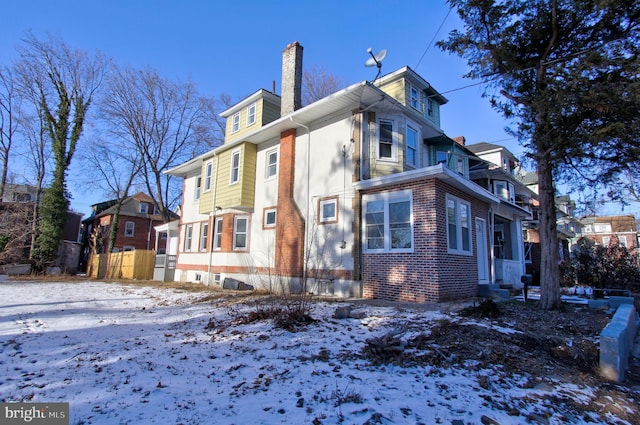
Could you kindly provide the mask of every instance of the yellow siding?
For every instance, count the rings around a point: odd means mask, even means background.
[[[250,143],[244,143],[219,154],[219,162],[218,180],[216,196],[216,205],[223,208],[244,207],[252,208],[254,204],[256,167],[256,146]],[[231,160],[233,153],[240,150],[240,169],[239,182],[234,184],[230,184],[231,170]]]
[[[245,107],[240,110],[240,121],[239,130],[232,134],[233,115],[229,116],[226,121],[226,133],[225,143],[236,141],[240,139],[245,135],[279,118],[280,111],[279,107],[268,102],[265,102],[263,98],[256,101],[256,118],[254,123],[248,126],[247,125],[248,107]]]
[[[216,165],[217,157],[213,157],[208,158],[203,161],[201,172],[201,194],[199,204],[199,213],[206,214],[212,211],[213,195],[215,186],[216,170]],[[212,162],[213,169],[212,170],[212,175],[211,190],[206,192],[204,190],[205,178],[206,166],[208,162]]]
[[[397,100],[404,105],[406,105],[406,98],[407,100],[405,81],[404,79],[400,79],[379,88],[389,95]]]

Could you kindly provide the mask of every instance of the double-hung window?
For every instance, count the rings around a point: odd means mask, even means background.
[[[246,123],[247,127],[255,123],[256,119],[256,103],[253,103],[253,104],[247,107],[247,118]]]
[[[394,133],[394,122],[391,120],[383,119],[378,122],[378,159],[389,160],[395,160],[397,156],[396,152],[397,150],[397,144],[396,137]]]
[[[230,184],[234,184],[239,182],[240,170],[240,149],[232,153],[231,161],[230,180]]]
[[[405,161],[408,166],[414,167],[418,166],[417,160],[418,138],[418,132],[415,128],[411,126],[407,126],[406,133],[406,154]]]
[[[199,248],[200,251],[206,251],[207,247],[208,233],[209,223],[205,222],[201,225],[200,245]]]
[[[126,221],[125,226],[125,230],[124,235],[127,237],[134,237],[134,235],[135,223],[131,221]]]
[[[192,224],[188,224],[185,228],[185,236],[184,251],[187,252],[191,251],[191,246],[193,235],[193,226]]]
[[[236,112],[232,117],[232,125],[231,132],[234,133],[239,131],[240,127],[240,112]]]
[[[419,110],[420,110],[420,96],[419,92],[414,86],[410,87],[410,104],[414,109]]]
[[[277,149],[274,149],[266,152],[266,170],[265,175],[266,179],[270,179],[277,176],[278,166],[278,153]]]
[[[223,225],[223,219],[222,217],[219,217],[215,218],[214,226],[213,245],[213,249],[216,250],[220,250],[221,248],[222,237]]]
[[[363,196],[364,208],[364,252],[413,252],[413,246],[412,194],[411,190],[403,191]]]
[[[205,168],[204,190],[204,192],[207,192],[211,190],[212,183],[213,163],[214,162],[210,161],[206,163]]]
[[[200,199],[202,182],[202,177],[197,175],[195,183],[195,187],[194,200],[197,201]]]
[[[234,219],[233,247],[234,250],[243,250],[247,248],[248,230],[248,217],[244,216],[236,216]]]
[[[447,219],[447,233],[448,249],[449,253],[461,254],[468,255],[472,255],[471,240],[471,208],[469,203],[453,196],[447,195],[446,199]]]

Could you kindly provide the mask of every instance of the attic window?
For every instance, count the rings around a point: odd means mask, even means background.
[[[236,112],[232,117],[232,125],[231,132],[234,133],[240,130],[240,112]]]
[[[418,90],[414,87],[410,87],[410,105],[415,109],[420,110],[420,101],[419,94]]]
[[[146,203],[142,202],[140,204],[140,213],[145,214],[148,212],[148,205]]]
[[[246,122],[247,127],[255,123],[256,119],[256,103],[253,103],[253,104],[247,107],[247,124]]]
[[[394,133],[394,123],[390,120],[379,120],[378,149],[378,159],[394,160],[397,156],[396,149],[397,151],[397,142]]]

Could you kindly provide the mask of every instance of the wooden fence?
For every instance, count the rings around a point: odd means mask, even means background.
[[[89,260],[87,270],[87,277],[100,279],[104,278],[111,279],[127,279],[150,280],[153,278],[155,255],[155,251],[151,250],[133,250],[135,251],[117,252],[118,253],[92,255]]]

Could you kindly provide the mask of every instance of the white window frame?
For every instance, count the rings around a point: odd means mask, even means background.
[[[277,210],[274,206],[273,208],[266,208],[264,209],[263,218],[263,228],[267,229],[276,227],[277,215]],[[269,220],[270,217],[274,217],[272,221]]]
[[[256,122],[257,104],[253,103],[246,108],[247,112],[246,125],[248,127],[252,125]]]
[[[200,243],[199,250],[204,253],[207,249],[208,237],[208,233],[209,223],[207,222],[202,222],[200,228]]]
[[[142,202],[140,202],[139,207],[139,212],[143,214],[147,214],[148,210],[148,206],[146,203]]]
[[[183,248],[185,252],[190,252],[191,250],[192,241],[193,235],[193,224],[187,224],[185,227],[185,237],[184,246]]]
[[[221,245],[223,228],[223,217],[216,217],[214,221],[213,249],[215,250],[219,250],[221,249]]]
[[[626,248],[628,247],[627,242],[627,237],[625,236],[618,236],[618,245]]]
[[[363,195],[363,233],[362,237],[363,243],[363,252],[368,253],[410,253],[414,252],[415,243],[414,236],[413,199],[412,190],[401,190],[403,191],[381,193],[368,195]],[[411,233],[410,240],[411,248],[392,248],[392,223],[390,221],[390,205],[405,202],[409,202],[409,228]],[[383,248],[368,248],[368,227],[378,225],[382,224],[382,228]],[[383,214],[383,223],[369,223],[367,219],[367,208],[368,204],[374,202],[382,202],[383,206],[382,212]]]
[[[240,149],[236,149],[238,150],[233,151],[231,155],[230,168],[230,178],[229,185],[237,184],[240,180],[241,157],[241,153]],[[237,157],[237,166],[234,165],[235,159]]]
[[[408,124],[406,128],[405,139],[405,164],[411,167],[416,168],[418,167],[418,162],[419,154],[418,150],[420,135],[419,130],[413,124]],[[414,145],[410,147],[409,141],[409,137],[410,131],[415,134]],[[409,160],[409,156],[410,150],[413,154],[413,160],[411,163]]]
[[[239,215],[234,217],[233,240],[233,251],[243,251],[248,249],[249,225],[249,220],[248,216],[244,215]],[[246,231],[242,232],[238,230],[238,221],[245,221],[245,230]],[[238,246],[238,236],[242,236],[240,235],[244,235],[244,246]]]
[[[135,231],[135,222],[131,221],[126,221],[125,224],[124,236],[127,237],[134,237]]]
[[[208,192],[211,191],[212,186],[213,168],[213,161],[208,161],[205,165],[204,191],[204,192]]]
[[[319,202],[319,208],[318,215],[320,224],[334,223],[338,222],[338,197],[333,197],[331,198],[321,199]],[[325,215],[325,206],[329,205],[333,205],[333,215]]]
[[[236,113],[232,115],[232,117],[231,132],[234,133],[238,132],[240,129],[240,112],[236,112]]]
[[[471,204],[468,202],[454,196],[447,194],[445,206],[447,239],[447,243],[448,253],[452,254],[467,255],[473,255],[472,233],[471,220]],[[453,225],[456,231],[455,238],[455,246],[453,246],[450,234],[450,229]],[[468,248],[464,249],[464,239],[463,237],[465,226],[468,238],[467,242]],[[464,222],[461,211],[463,206],[466,210],[466,223]],[[453,220],[451,224],[450,207],[451,203],[454,207]]]
[[[197,176],[195,180],[194,199],[194,201],[198,201],[200,199],[202,187],[202,176]]]
[[[607,247],[609,247],[611,241],[611,237],[609,236],[603,236],[602,239],[602,246]]]
[[[409,89],[410,99],[409,103],[411,107],[419,111],[421,111],[420,106],[420,92],[418,89],[411,85]]]
[[[377,122],[378,126],[377,133],[378,138],[377,141],[377,159],[381,161],[390,161],[397,162],[397,151],[398,147],[397,134],[397,125],[396,121],[390,118],[385,117],[381,117]],[[381,133],[382,133],[383,124],[391,124],[391,137],[390,148],[391,150],[389,158],[388,156],[382,157],[381,152],[380,146],[382,143]]]
[[[278,168],[279,152],[277,148],[266,152],[265,167],[265,179],[270,180],[276,178],[278,174]],[[275,162],[271,164],[271,160],[274,155],[275,157]]]

